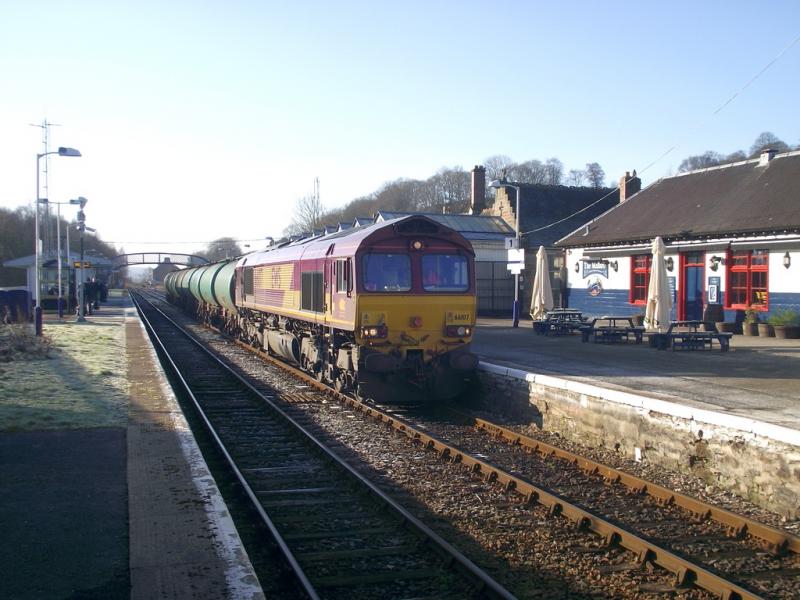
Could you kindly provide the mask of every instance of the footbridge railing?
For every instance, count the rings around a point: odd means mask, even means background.
[[[115,256],[112,260],[113,268],[117,269],[129,266],[152,264],[172,264],[190,266],[199,266],[210,263],[207,259],[203,257],[195,255],[175,253],[149,252],[144,253],[132,253]]]

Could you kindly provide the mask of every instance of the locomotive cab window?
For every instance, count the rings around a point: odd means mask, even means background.
[[[364,289],[368,291],[381,292],[405,292],[411,290],[411,264],[410,257],[405,254],[374,253],[363,256]]]
[[[469,288],[469,277],[468,264],[466,258],[459,255],[437,254],[427,254],[422,257],[422,274],[424,290],[430,292],[466,292]]]

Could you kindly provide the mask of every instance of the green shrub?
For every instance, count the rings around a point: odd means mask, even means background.
[[[800,325],[800,314],[792,310],[780,310],[771,315],[768,319],[768,323],[771,325],[785,326]]]

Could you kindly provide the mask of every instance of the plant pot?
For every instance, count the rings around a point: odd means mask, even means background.
[[[715,322],[716,331],[719,333],[736,333],[736,322]]]
[[[762,337],[775,337],[774,327],[766,323],[758,323],[758,335]]]
[[[774,325],[773,328],[774,332],[774,336],[778,339],[787,339],[787,335],[786,331],[787,325]]]
[[[800,325],[786,325],[785,327],[786,339],[800,339]]]
[[[759,336],[758,323],[742,323],[742,331],[743,335],[748,336]]]

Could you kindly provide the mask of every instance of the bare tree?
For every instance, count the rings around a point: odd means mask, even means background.
[[[547,160],[545,164],[545,179],[544,183],[548,185],[560,185],[562,180],[564,167],[562,162],[554,157]]]
[[[747,159],[747,155],[742,150],[738,150],[726,156],[723,161],[725,163],[735,162],[742,161]]]
[[[324,208],[319,198],[318,194],[314,193],[303,197],[296,201],[293,218],[286,230],[287,234],[292,235],[312,232],[316,228],[320,228],[324,223]]]
[[[199,254],[212,262],[218,261],[243,255],[242,250],[236,240],[230,237],[222,237],[210,242],[204,250]]]
[[[508,168],[508,177],[511,181],[529,184],[540,184],[545,183],[548,177],[547,167],[541,161],[533,159],[528,161],[512,165]]]
[[[572,186],[581,186],[586,177],[586,172],[582,170],[573,169],[569,171],[569,172],[566,178],[566,184]]]
[[[506,155],[494,155],[485,159],[483,164],[486,169],[486,174],[487,182],[497,179],[501,179],[504,172],[510,169],[514,164],[511,158]]]
[[[586,164],[586,176],[592,188],[600,188],[604,186],[605,182],[605,174],[603,168],[596,162]]]
[[[701,155],[689,156],[680,163],[679,172],[686,172],[718,165],[725,161],[724,157],[718,153],[713,151],[708,151]]]
[[[767,131],[760,134],[756,139],[750,149],[750,157],[753,158],[757,157],[763,150],[770,149],[774,150],[777,152],[785,152],[789,150],[789,146],[772,133]]]

